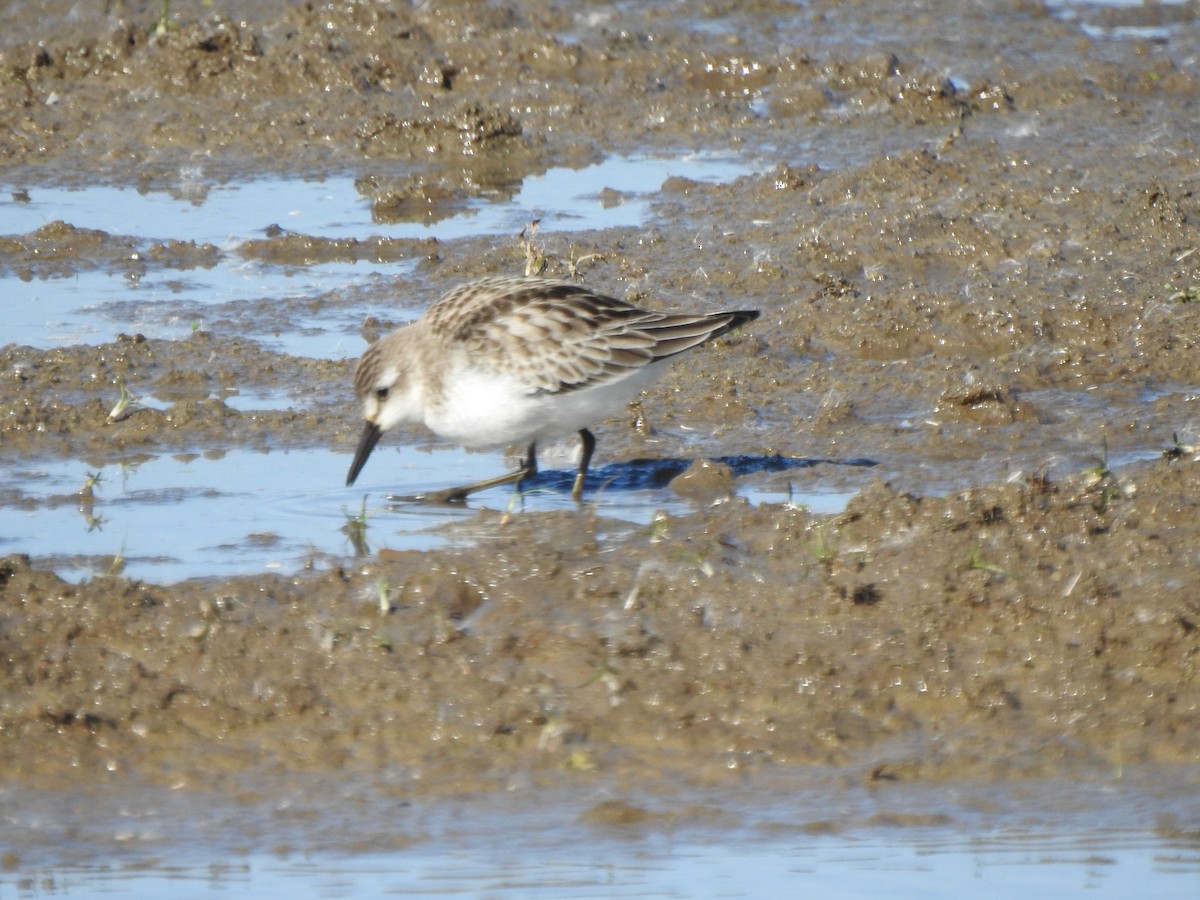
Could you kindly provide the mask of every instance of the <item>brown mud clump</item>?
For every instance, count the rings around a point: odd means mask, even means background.
[[[135,769],[200,785],[230,764],[368,774],[380,766],[399,767],[418,782],[499,777],[516,767],[638,770],[751,768],[771,763],[836,764],[857,760],[908,777],[1031,775],[1099,766],[1191,762],[1200,715],[1194,691],[1200,615],[1191,577],[1200,527],[1200,465],[1162,460],[1122,476],[985,487],[942,499],[919,499],[876,483],[838,516],[815,516],[789,506],[724,504],[702,515],[660,519],[650,531],[614,541],[596,536],[604,524],[586,511],[485,521],[492,536],[468,552],[401,552],[324,574],[189,582],[166,588],[106,576],[73,586],[15,556],[0,563],[5,691],[0,730],[17,753],[4,754],[2,777],[49,783],[69,772]]]

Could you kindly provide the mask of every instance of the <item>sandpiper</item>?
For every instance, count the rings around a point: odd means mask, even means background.
[[[485,449],[517,444],[527,445],[527,454],[517,471],[464,487],[398,499],[460,501],[475,491],[524,479],[537,472],[537,442],[579,433],[583,450],[571,495],[580,499],[596,441],[587,427],[618,412],[659,375],[669,359],[757,318],[758,311],[746,310],[697,315],[646,310],[578,284],[532,277],[492,277],[460,286],[438,299],[423,316],[371,344],[358,361],[353,381],[366,423],[346,480],[352,485],[382,434],[400,423],[422,423],[437,435],[469,449]]]

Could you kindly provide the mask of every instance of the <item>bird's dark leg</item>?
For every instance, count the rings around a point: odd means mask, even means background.
[[[464,502],[470,495],[490,488],[512,483],[519,487],[524,480],[537,473],[536,444],[531,442],[528,449],[528,455],[520,461],[518,469],[509,473],[479,482],[464,486],[410,495],[389,496],[388,500],[392,502],[417,503],[432,503],[439,504]]]
[[[531,442],[528,448],[527,456],[520,460],[520,465],[516,484],[518,488],[523,480],[536,474],[538,470],[536,454],[536,442]]]
[[[594,435],[588,429],[580,429],[579,434],[582,445],[582,450],[579,468],[574,483],[572,491],[572,498],[579,502],[582,495],[587,473],[596,443]]]

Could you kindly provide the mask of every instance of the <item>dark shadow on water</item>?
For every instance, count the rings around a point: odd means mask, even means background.
[[[670,458],[666,459],[637,459],[609,464],[589,471],[585,494],[601,489],[625,491],[656,490],[664,488],[675,478],[687,470],[696,460]],[[873,467],[877,465],[875,461],[864,458],[842,460],[822,458],[744,455],[712,457],[711,462],[729,466],[735,478],[762,472],[774,472],[808,468],[818,465]],[[570,492],[576,474],[570,470],[541,471],[521,484],[522,491],[539,490]]]

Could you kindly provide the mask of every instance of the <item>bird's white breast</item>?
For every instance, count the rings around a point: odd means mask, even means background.
[[[466,365],[445,381],[441,402],[426,411],[425,424],[436,434],[470,449],[482,449],[563,437],[618,413],[657,376],[659,366],[650,366],[634,371],[618,381],[561,393],[537,393],[514,377]]]

